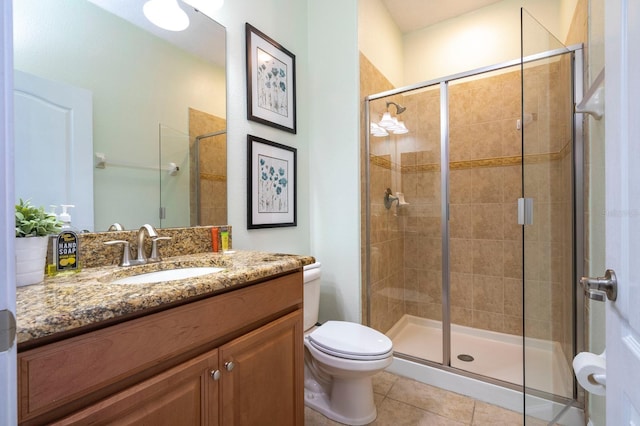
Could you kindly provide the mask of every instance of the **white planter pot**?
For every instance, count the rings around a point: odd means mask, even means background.
[[[15,238],[16,272],[16,284],[18,287],[43,282],[46,260],[46,253],[49,236],[43,237],[33,237]]]

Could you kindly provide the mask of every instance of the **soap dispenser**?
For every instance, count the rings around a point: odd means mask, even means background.
[[[59,220],[62,222],[61,231],[54,240],[54,257],[55,273],[66,272],[80,272],[80,244],[78,236],[78,231],[71,223],[71,217],[67,210],[75,205],[65,205],[61,205],[62,211],[58,216]]]
[[[73,227],[71,223],[71,217],[68,211],[69,208],[73,208],[76,206],[74,205],[67,205],[63,204],[59,206],[62,208],[62,213],[58,214],[58,218],[62,223],[62,227],[61,225],[62,230],[69,229],[67,230],[71,230],[76,233],[78,233],[79,232],[77,228]]]

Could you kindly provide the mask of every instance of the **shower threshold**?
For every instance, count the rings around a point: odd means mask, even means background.
[[[451,329],[451,367],[522,386],[523,376],[523,358],[522,337],[452,324]],[[572,373],[559,343],[538,339],[526,338],[527,387],[567,398],[572,398]],[[405,315],[385,334],[392,339],[395,352],[442,364],[442,326],[440,321],[426,319],[410,315]]]

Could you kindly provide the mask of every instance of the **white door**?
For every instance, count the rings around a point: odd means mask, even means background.
[[[606,335],[607,377],[606,398],[607,426],[640,425],[640,77],[640,0],[605,0],[605,61],[606,73],[605,88],[606,122],[605,145],[606,191],[606,266],[615,271],[618,281],[618,299],[614,302],[606,301]]]
[[[14,107],[15,194],[16,198],[30,199],[35,206],[44,206],[48,212],[50,205],[70,204],[76,207],[70,211],[73,225],[82,230],[94,231],[93,192],[93,166],[92,93],[88,90],[49,80],[16,70],[14,74],[14,84],[15,90]]]
[[[2,48],[0,56],[0,134],[0,311],[5,319],[0,321],[0,335],[8,336],[6,318],[15,315],[15,265],[13,244],[14,240],[13,166],[12,148],[13,144],[13,81],[12,77],[13,63],[12,34],[12,1],[2,1],[0,8],[0,44]],[[12,425],[17,423],[17,399],[16,394],[17,382],[16,351],[15,340],[4,337],[0,343],[0,375],[0,425]],[[6,351],[7,345],[12,347]]]

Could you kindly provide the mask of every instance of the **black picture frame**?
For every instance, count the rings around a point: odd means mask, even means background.
[[[297,173],[297,149],[251,135],[247,135],[247,225],[248,229],[283,227],[297,226],[297,193],[296,189]]]
[[[297,130],[296,123],[296,92],[295,69],[295,56],[281,45],[248,23],[246,23],[246,59],[247,99],[247,119],[254,121],[295,134]]]

